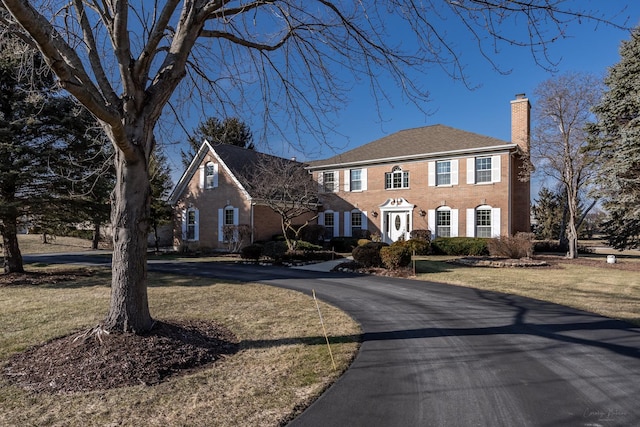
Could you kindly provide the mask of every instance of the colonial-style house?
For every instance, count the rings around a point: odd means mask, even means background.
[[[307,167],[319,190],[318,223],[325,227],[325,240],[335,236],[354,236],[377,233],[385,243],[408,238],[412,230],[429,229],[434,237],[456,236],[485,237],[512,235],[520,231],[530,231],[530,184],[527,178],[529,161],[530,103],[523,94],[511,102],[512,138],[509,142],[441,125],[435,125],[401,131],[325,160],[311,162]],[[223,231],[224,226],[246,224],[253,231],[248,241],[266,240],[281,232],[280,216],[248,193],[241,178],[264,154],[230,145],[213,146],[205,141],[171,194],[170,201],[176,208],[177,218],[174,234],[175,246],[190,246],[220,250],[228,248]],[[313,217],[312,213],[300,219],[299,224]]]
[[[404,130],[327,159],[310,163],[309,169],[319,184],[321,205],[318,222],[325,226],[327,236],[350,236],[362,234],[362,230],[379,235],[384,242],[391,242],[403,238],[408,240],[410,231],[417,229],[429,229],[434,237],[489,237],[512,235],[520,231],[530,231],[530,184],[527,178],[529,161],[530,105],[523,93],[511,101],[512,123],[512,141],[508,142],[440,125]]]
[[[251,195],[244,184],[253,172],[255,167],[272,156],[229,144],[211,145],[208,141],[204,141],[194,158],[178,182],[169,198],[171,205],[175,207],[176,217],[174,229],[174,247],[204,250],[225,250],[229,248],[229,236],[224,234],[225,226],[245,226],[250,233],[245,239],[245,243],[262,240],[270,240],[274,235],[282,234],[281,217],[265,204]],[[316,215],[310,213],[299,218],[301,224]]]

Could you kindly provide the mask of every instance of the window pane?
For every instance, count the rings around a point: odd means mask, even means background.
[[[335,176],[334,172],[324,172],[323,175],[324,191],[327,192],[334,192],[335,190]]]
[[[213,188],[214,182],[214,176],[215,172],[214,165],[210,163],[206,165],[205,174],[205,188]]]
[[[436,185],[451,185],[451,165],[450,161],[440,161],[436,163]]]
[[[478,209],[476,212],[476,237],[491,237],[491,209]]]
[[[230,209],[225,209],[224,215],[225,213],[224,224],[227,225],[234,225],[234,211],[231,207]]]
[[[361,169],[354,169],[350,171],[350,190],[353,191],[360,191],[362,188],[361,175]]]
[[[436,212],[436,233],[438,237],[450,237],[451,216],[451,212],[448,210],[440,210]]]
[[[325,237],[326,239],[330,239],[334,237],[334,213],[332,212],[330,213],[325,213],[324,219],[325,233]]]
[[[492,166],[491,157],[484,157],[482,158],[476,158],[476,183],[491,182],[492,176],[492,170],[491,172]]]
[[[195,211],[188,211],[187,214],[187,222],[186,233],[187,233],[186,237],[189,241],[195,239]]]
[[[385,172],[385,189],[393,188],[392,187],[392,174],[387,172],[386,174]]]

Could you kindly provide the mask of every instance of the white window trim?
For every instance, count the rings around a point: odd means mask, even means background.
[[[459,183],[459,159],[443,159],[441,160],[428,162],[428,186],[444,187],[444,188],[448,187],[457,186]],[[450,170],[449,174],[450,178],[450,184],[437,184],[437,162],[449,162],[450,166]]]
[[[199,171],[199,189],[209,189],[218,187],[219,165],[216,163],[210,161],[200,166]],[[206,186],[206,167],[209,165],[213,165],[214,170],[213,181],[211,188]]]
[[[459,213],[458,209],[453,209],[447,206],[441,206],[436,209],[428,210],[428,221],[429,229],[433,237],[434,238],[438,237],[437,232],[437,211],[443,211],[448,210],[450,213],[450,237],[459,237]]]
[[[199,241],[199,210],[195,208],[189,208],[182,211],[182,241]],[[194,212],[194,239],[187,239],[187,230],[188,226],[187,221],[189,211],[190,212]]]
[[[329,213],[333,214],[334,223],[333,228],[333,235],[334,237],[339,236],[339,213],[332,210],[327,210],[327,211],[319,213],[318,220],[318,224],[324,226],[325,224],[325,216],[328,212]]]
[[[226,207],[218,209],[218,242],[224,242],[224,237],[223,228],[225,224],[225,215],[227,210],[233,209],[233,225],[239,225],[239,209],[232,206],[226,206]]]
[[[318,175],[318,182],[319,188],[321,193],[333,193],[338,192],[340,188],[339,179],[340,175],[338,171],[320,171]],[[324,174],[333,174],[334,180],[333,191],[326,191],[324,184]]]
[[[367,190],[367,168],[353,168],[351,169],[346,169],[344,172],[344,192],[361,192]],[[360,169],[361,175],[360,180],[361,186],[361,190],[351,190],[351,171]]]
[[[501,233],[501,208],[494,208],[488,205],[482,205],[475,208],[467,209],[467,237],[476,237],[476,211],[479,209],[491,209],[491,237],[493,238],[500,237]]]
[[[467,158],[467,184],[485,185],[490,184],[497,183],[501,182],[501,155],[495,155],[493,156],[479,156],[475,157]],[[481,157],[491,157],[491,181],[489,182],[476,183],[475,170],[475,165],[476,159]]]

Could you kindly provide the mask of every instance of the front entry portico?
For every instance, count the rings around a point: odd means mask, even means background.
[[[379,206],[382,219],[381,224],[382,240],[387,243],[391,243],[401,239],[409,240],[409,234],[412,229],[412,212],[416,205],[408,203],[404,198],[389,198],[386,202]]]

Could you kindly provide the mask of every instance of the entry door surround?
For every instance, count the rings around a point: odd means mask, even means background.
[[[405,198],[389,198],[386,202],[379,206],[382,219],[381,229],[382,233],[383,241],[389,243],[396,241],[401,238],[409,240],[409,234],[412,229],[412,212],[415,206],[404,199]]]

